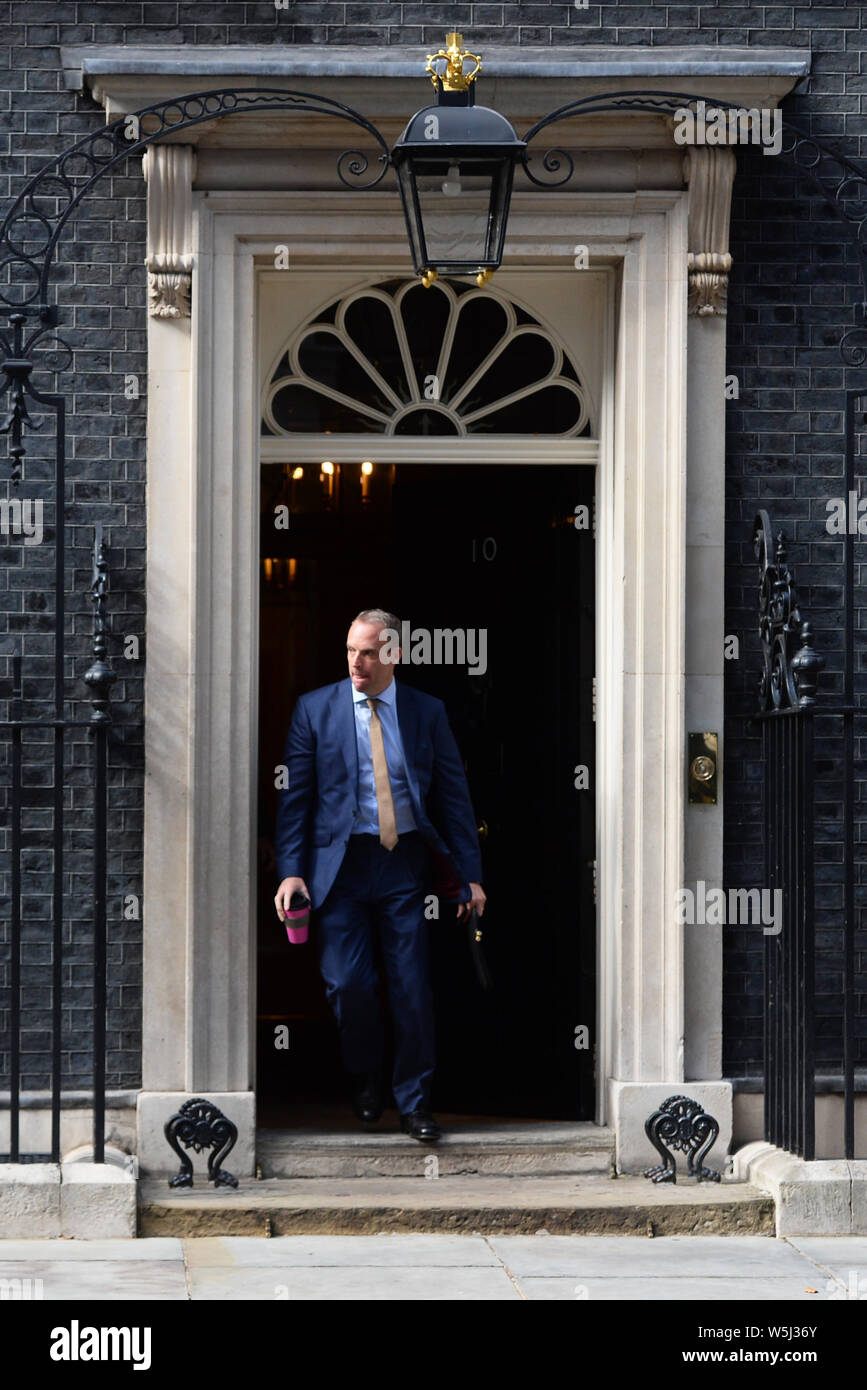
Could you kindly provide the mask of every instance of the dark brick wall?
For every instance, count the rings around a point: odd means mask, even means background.
[[[741,658],[726,665],[726,790],[725,879],[732,886],[755,886],[764,882],[760,836],[763,763],[761,733],[745,717],[755,706],[761,650],[756,629],[757,569],[750,542],[752,519],[758,507],[766,507],[776,530],[783,529],[797,582],[802,615],[812,619],[816,644],[828,662],[820,681],[820,699],[842,702],[843,634],[843,541],[827,533],[827,501],[844,496],[844,391],[867,385],[867,372],[845,367],[838,346],[845,332],[860,322],[860,277],[852,243],[825,201],[817,197],[789,159],[741,151],[733,201],[728,370],[740,379],[740,398],[728,406],[726,631],[742,635]],[[842,908],[842,768],[839,720],[816,720],[816,916],[817,1063],[822,1072],[841,1070]],[[861,6],[796,8],[794,22],[809,26],[813,70],[808,91],[787,100],[784,111],[804,130],[852,158],[863,157],[867,124],[862,113],[863,52],[867,45]],[[763,1024],[762,947],[757,927],[726,930],[725,1059],[730,1075],[760,1074]],[[856,935],[858,1009],[856,1059],[867,1062],[867,940],[862,929]],[[865,678],[859,640],[865,617],[856,546],[856,691],[864,690]],[[863,756],[856,761],[856,841],[865,839]],[[864,903],[863,873],[855,902]],[[833,175],[833,163],[823,163],[822,170]],[[856,458],[856,486],[863,470]]]
[[[867,373],[845,367],[838,346],[845,332],[860,322],[860,276],[852,243],[825,201],[813,195],[784,155],[772,161],[754,153],[741,157],[734,195],[728,370],[740,379],[740,398],[728,405],[726,630],[742,636],[740,661],[726,663],[726,805],[725,876],[731,887],[764,883],[760,833],[763,764],[761,730],[745,718],[755,707],[761,662],[757,620],[758,571],[750,542],[752,520],[759,506],[769,511],[775,534],[782,529],[797,584],[801,615],[813,621],[814,643],[827,661],[819,686],[820,702],[843,703],[843,540],[828,533],[828,500],[844,497],[845,390],[867,386]],[[843,852],[841,720],[825,718],[815,720],[817,1065],[822,1072],[841,1072]],[[731,928],[726,932],[726,1057],[730,1075],[761,1071],[763,1016],[762,951],[759,928]],[[859,114],[815,114],[812,96],[790,102],[802,126],[855,153],[864,122]],[[856,1059],[867,1062],[867,1011],[865,1007],[865,933],[856,933],[858,1010]],[[856,694],[865,688],[860,639],[864,618],[856,544]],[[856,757],[856,840],[864,840],[864,759]],[[863,876],[855,902],[864,905]],[[863,470],[856,457],[856,486]]]
[[[540,45],[620,44],[630,46],[746,45],[812,48],[814,56],[810,92],[787,103],[809,126],[857,155],[864,136],[862,51],[867,45],[861,6],[850,4],[595,4],[584,10],[565,3],[426,4],[274,3],[35,0],[0,4],[3,76],[0,87],[0,193],[5,201],[48,156],[104,120],[94,102],[63,90],[58,44],[411,44],[440,46],[446,28],[461,26],[471,47],[495,42]],[[782,160],[745,155],[735,192],[729,370],[740,377],[741,397],[729,407],[727,630],[743,637],[741,659],[727,670],[726,881],[760,885],[756,812],[760,768],[756,745],[742,723],[757,669],[749,519],[762,501],[790,528],[802,582],[826,651],[839,641],[839,549],[824,535],[824,504],[840,473],[840,391],[845,381],[834,346],[840,326],[851,322],[855,272],[846,259],[837,228],[800,195]],[[67,620],[69,711],[82,717],[80,677],[90,660],[89,549],[93,521],[104,521],[111,549],[111,660],[120,677],[113,696],[115,718],[132,724],[115,732],[111,757],[111,820],[109,1084],[135,1085],[139,1078],[141,922],[122,918],[122,893],[141,893],[142,758],[140,720],[144,660],[124,660],[122,637],[144,633],[144,482],[145,348],[144,201],[139,165],[128,170],[105,180],[60,248],[61,322],[74,343],[76,386],[70,405],[66,523],[68,576],[76,585]],[[23,548],[0,537],[0,698],[9,699],[12,641],[23,640],[27,712],[48,709],[53,512],[46,498],[44,545]],[[67,1081],[86,1081],[90,946],[81,906],[89,900],[86,850],[90,824],[86,736],[76,730],[70,740],[67,907],[72,925],[65,988],[64,1070]],[[28,791],[24,962],[30,1030],[25,1046],[25,1075],[29,1084],[43,1084],[47,996],[32,971],[50,952],[46,843],[51,778],[45,749],[31,754],[34,786]],[[754,933],[726,932],[726,1060],[731,1073],[757,1067],[761,1044],[760,941]],[[823,941],[835,948],[833,831],[823,851]],[[45,448],[31,437],[22,496],[40,497],[50,475]],[[124,375],[141,374],[141,399],[124,398]],[[828,970],[827,1008],[833,1014],[835,973]],[[7,857],[0,891],[9,894]]]

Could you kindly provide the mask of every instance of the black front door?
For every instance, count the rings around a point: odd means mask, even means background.
[[[488,910],[481,926],[495,989],[485,994],[476,982],[465,931],[445,902],[431,925],[438,1059],[433,1105],[442,1112],[568,1119],[593,1117],[595,1024],[594,793],[594,613],[593,472],[591,468],[398,465],[364,486],[349,467],[319,492],[309,512],[294,508],[291,530],[275,541],[264,487],[263,555],[286,549],[281,588],[263,579],[261,700],[263,829],[273,806],[271,787],[294,697],[303,690],[346,675],[343,651],[348,623],[361,607],[385,606],[417,630],[473,632],[472,664],[400,664],[395,677],[443,699],[464,760],[481,835]],[[260,981],[260,1098],[343,1094],[332,1030],[312,963],[281,941],[270,899],[277,884],[264,874],[259,929],[265,945]],[[275,1056],[273,1032],[285,1016],[295,1043]]]

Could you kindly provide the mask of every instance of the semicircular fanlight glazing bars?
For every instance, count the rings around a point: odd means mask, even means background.
[[[294,334],[267,384],[263,405],[262,434],[279,437],[299,433],[362,433],[396,435],[507,435],[588,436],[591,430],[587,394],[571,361],[553,333],[525,310],[503,296],[442,279],[428,290],[414,282],[390,281],[356,291],[328,306]]]

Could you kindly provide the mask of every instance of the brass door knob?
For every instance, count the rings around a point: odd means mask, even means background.
[[[717,804],[719,771],[719,756],[718,735],[714,732],[690,732],[688,736],[688,800],[691,805],[708,805]]]
[[[478,826],[477,830],[480,840],[486,840],[489,833],[489,828],[487,822],[483,819]]]
[[[712,758],[702,755],[694,758],[691,764],[690,771],[693,778],[698,781],[703,782],[710,782],[713,778],[715,771],[715,764]]]

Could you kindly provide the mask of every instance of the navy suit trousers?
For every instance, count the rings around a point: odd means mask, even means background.
[[[352,835],[335,881],[317,914],[319,961],[327,996],[338,1022],[342,1062],[348,1071],[358,1074],[376,1072],[382,1065],[384,1037],[373,949],[373,933],[378,932],[386,974],[394,1032],[393,1094],[401,1115],[429,1106],[435,1059],[434,1016],[430,979],[429,924],[424,915],[426,848],[418,832],[402,835],[393,850],[386,850],[375,836]]]

